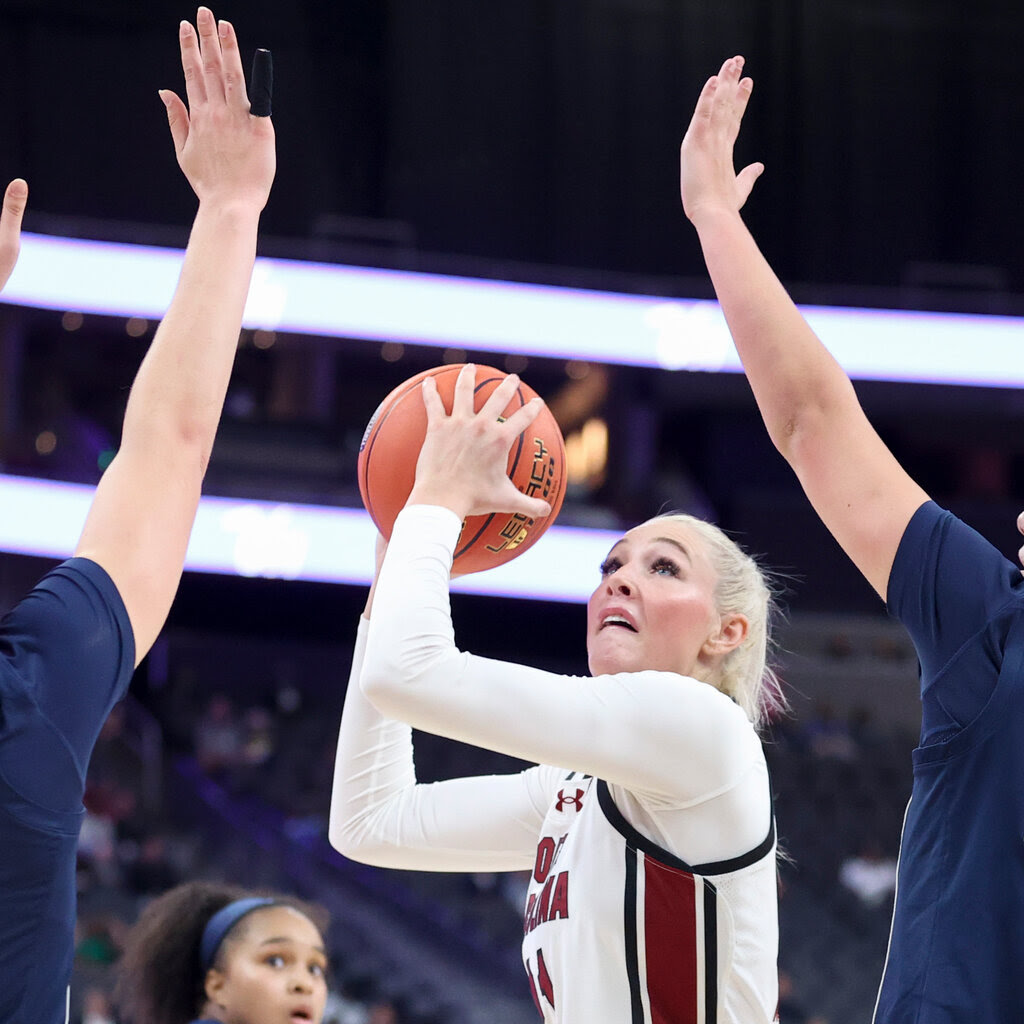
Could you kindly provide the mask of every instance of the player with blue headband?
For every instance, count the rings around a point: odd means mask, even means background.
[[[255,894],[222,883],[188,882],[169,890],[146,907],[129,937],[118,971],[117,1004],[125,1024],[321,1024],[326,1004],[328,959],[323,938],[324,912],[284,894]]]

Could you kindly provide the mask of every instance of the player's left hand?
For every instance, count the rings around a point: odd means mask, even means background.
[[[2,210],[0,214],[0,290],[5,286],[16,264],[20,249],[20,235],[23,215],[27,204],[28,192],[28,185],[22,178],[17,178],[10,182],[4,194]]]
[[[520,379],[514,374],[507,376],[490,395],[478,413],[474,411],[475,366],[467,364],[460,372],[455,385],[452,412],[447,414],[433,377],[427,377],[423,384],[423,395],[428,421],[426,436],[417,464],[415,483],[408,503],[436,504],[449,508],[461,517],[496,512],[521,513],[531,518],[548,516],[552,510],[549,502],[529,497],[518,490],[507,475],[508,453],[513,442],[537,417],[543,407],[540,398],[531,400],[503,421],[501,417],[513,396]]]
[[[165,105],[178,162],[201,203],[241,203],[261,210],[266,203],[276,168],[274,129],[270,118],[251,114],[237,38],[232,24],[217,20],[207,7],[198,8],[195,28],[183,20],[178,33],[188,106],[173,91],[163,90],[159,94]]]
[[[687,217],[692,221],[706,210],[724,209],[734,213],[741,209],[764,168],[762,163],[752,163],[736,173],[734,169],[734,147],[753,86],[753,79],[741,77],[745,58],[737,56],[725,61],[719,73],[708,80],[701,93],[689,126],[682,143],[680,155],[680,182],[682,203]]]

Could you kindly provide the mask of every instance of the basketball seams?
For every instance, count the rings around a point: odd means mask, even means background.
[[[448,367],[438,367],[417,374],[395,388],[384,398],[371,418],[360,451],[360,457],[366,449],[365,459],[361,457],[357,464],[357,479],[364,505],[378,530],[383,534],[383,529],[373,507],[370,484],[370,471],[374,464],[372,459],[373,449],[385,423],[396,411],[403,400],[429,376],[435,376],[445,371]]]

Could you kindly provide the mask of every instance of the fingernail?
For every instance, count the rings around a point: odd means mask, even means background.
[[[180,22],[179,33],[182,38],[185,38],[189,36],[191,32],[191,26],[189,22],[185,20]]]
[[[219,34],[222,38],[226,38],[229,35],[231,27],[229,21],[221,20],[219,24]]]
[[[165,107],[169,106],[169,94],[167,90],[162,90],[158,90],[158,95],[161,101],[165,106]]]

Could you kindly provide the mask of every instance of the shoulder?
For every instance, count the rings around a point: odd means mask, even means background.
[[[730,786],[755,763],[763,763],[764,755],[760,737],[744,710],[730,697],[709,683],[671,672],[646,671],[603,677],[632,690],[635,697],[633,713],[652,724],[647,736],[649,743],[645,756],[666,758],[677,764],[685,764],[690,774],[704,779],[703,792]],[[628,709],[621,709],[623,718],[629,714]],[[670,773],[675,779],[678,773],[674,770]]]
[[[113,581],[102,567],[89,559],[73,558],[60,564],[43,577],[36,585],[0,622],[0,631],[11,660],[17,661],[20,651],[47,659],[63,650],[89,651],[92,658],[102,649],[123,653],[127,662],[134,663],[134,641],[128,614]]]
[[[991,542],[952,513],[929,501],[920,508],[909,523],[899,546],[890,579],[888,598],[890,607],[900,618],[915,618],[918,612],[926,610],[930,601],[943,600],[948,614],[962,606],[965,613],[975,617],[980,614],[986,617],[1022,590],[1022,576],[1019,568],[999,551]]]
[[[58,609],[65,615],[87,614],[104,615],[127,623],[127,614],[121,597],[112,579],[102,566],[87,558],[73,557],[56,566],[46,574],[7,616],[30,612],[42,605],[50,606],[50,613]]]
[[[669,671],[648,670],[602,677],[643,699],[653,701],[667,713],[699,716],[702,721],[714,721],[717,726],[755,734],[752,724],[743,710],[734,700],[710,683]]]
[[[1014,565],[988,540],[954,514],[929,500],[919,508],[909,522],[899,544],[893,568],[893,580],[898,583],[901,577],[912,577],[919,583],[922,566],[939,562],[950,563],[974,574],[980,565],[987,573],[994,567],[1015,570]]]

